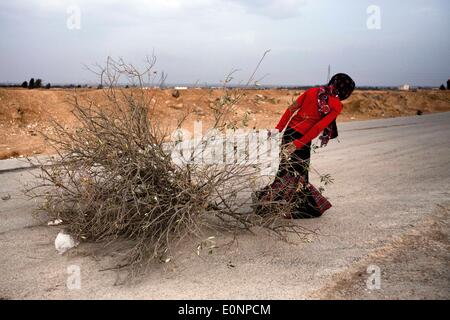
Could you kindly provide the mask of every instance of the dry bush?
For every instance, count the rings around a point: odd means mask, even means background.
[[[73,132],[55,122],[56,135],[45,137],[58,155],[41,164],[37,184],[28,188],[27,193],[32,196],[45,199],[39,209],[45,211],[51,219],[62,219],[68,232],[81,241],[112,243],[125,240],[131,244],[124,266],[133,267],[145,266],[151,261],[164,260],[171,255],[171,250],[180,240],[193,236],[202,241],[209,235],[205,230],[232,232],[236,237],[241,231],[264,230],[282,237],[289,233],[303,235],[311,233],[293,221],[281,218],[279,213],[286,204],[274,204],[273,211],[263,216],[254,214],[251,209],[251,194],[259,173],[257,165],[250,159],[215,163],[208,163],[191,161],[179,163],[173,159],[177,144],[155,119],[155,103],[145,86],[153,75],[155,59],[148,60],[148,65],[142,73],[132,65],[108,58],[105,68],[100,69],[103,90],[108,103],[100,108],[85,96],[75,93],[72,100],[73,113],[82,125]],[[229,114],[243,95],[242,90],[229,89],[211,108],[215,118],[213,128],[217,134],[238,125],[230,121]],[[194,158],[214,139],[214,135],[206,135],[194,143],[190,157]],[[180,129],[191,111],[188,107],[186,115],[179,120],[178,125]],[[126,89],[117,85],[125,79],[131,88]],[[227,77],[225,85],[230,81],[231,77]]]

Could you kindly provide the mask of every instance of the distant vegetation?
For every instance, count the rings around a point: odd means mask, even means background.
[[[32,89],[46,88],[44,89],[59,88],[67,89],[74,88],[97,88],[99,89],[103,87],[101,86],[93,86],[85,84],[61,84],[53,85],[49,82],[44,85],[43,80],[39,78],[35,79],[36,78],[32,78],[28,81],[24,81],[20,84],[16,83],[0,83],[0,87],[9,88],[19,88],[17,87]]]
[[[0,87],[19,87],[26,88],[30,89],[41,88],[43,87],[43,85],[42,79],[39,78],[35,80],[36,79],[32,78],[28,81],[23,81],[21,85],[15,84],[4,84],[0,83]],[[44,86],[45,89],[50,89],[52,84],[48,83]]]
[[[24,81],[20,84],[6,83],[0,83],[0,88],[19,88],[19,87],[23,88],[34,89],[43,88],[47,89],[56,88],[66,89],[77,88],[94,88],[101,89],[102,87],[101,85],[97,86],[93,85],[95,86],[84,84],[62,84],[52,85],[51,83],[47,83],[44,85],[42,80],[40,79],[36,79],[32,78],[28,81]]]

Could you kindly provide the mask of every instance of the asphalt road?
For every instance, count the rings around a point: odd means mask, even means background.
[[[293,239],[289,244],[264,236],[243,235],[238,245],[227,249],[220,249],[212,255],[198,256],[186,246],[175,260],[169,263],[152,267],[148,274],[134,285],[116,286],[119,274],[113,271],[101,271],[109,266],[109,258],[100,254],[93,256],[85,254],[89,245],[82,245],[71,253],[61,256],[56,253],[53,242],[60,227],[47,227],[44,219],[33,219],[30,213],[36,204],[20,195],[21,183],[32,180],[26,170],[8,171],[15,166],[12,160],[0,163],[0,196],[11,196],[10,200],[0,200],[0,298],[142,298],[146,299],[221,298],[263,299],[343,298],[450,298],[450,258],[449,225],[450,190],[450,112],[422,116],[344,123],[339,126],[339,142],[332,142],[312,156],[312,166],[321,172],[331,173],[335,181],[325,192],[334,206],[320,219],[298,221],[302,226],[319,231],[317,235],[311,235],[306,241]],[[81,271],[81,289],[69,290],[66,285],[67,266],[78,265]],[[367,286],[366,282],[370,275],[366,271],[371,264],[380,269],[379,289]]]

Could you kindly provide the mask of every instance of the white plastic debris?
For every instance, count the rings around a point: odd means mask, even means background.
[[[54,219],[56,220],[52,220],[48,222],[48,226],[56,226],[62,223],[63,221],[60,219]]]
[[[58,234],[55,240],[55,249],[59,252],[57,253],[62,254],[64,253],[70,249],[77,246],[79,242],[75,240],[72,236],[68,234],[63,230],[58,233]]]

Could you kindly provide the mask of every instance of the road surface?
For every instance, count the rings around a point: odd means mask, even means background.
[[[296,222],[319,233],[306,239],[293,239],[288,243],[261,236],[243,235],[238,244],[210,255],[197,256],[194,245],[185,247],[176,259],[166,264],[152,266],[148,273],[135,284],[119,285],[122,274],[108,269],[111,257],[98,248],[95,255],[86,254],[95,246],[85,243],[62,257],[56,253],[53,242],[60,228],[47,226],[44,216],[37,219],[30,217],[35,204],[21,196],[20,184],[32,180],[27,170],[14,170],[14,160],[0,162],[0,195],[8,200],[0,200],[0,298],[9,299],[38,298],[60,299],[91,298],[194,299],[231,298],[254,299],[357,298],[393,299],[414,298],[450,299],[450,248],[449,233],[450,181],[450,112],[422,116],[344,123],[339,126],[340,142],[332,141],[328,147],[319,150],[312,158],[312,165],[320,171],[330,173],[336,181],[325,192],[334,206],[322,218]],[[69,290],[66,285],[68,276],[67,268],[73,265],[80,266],[82,288]]]

